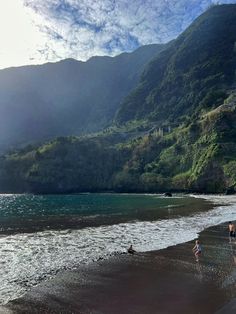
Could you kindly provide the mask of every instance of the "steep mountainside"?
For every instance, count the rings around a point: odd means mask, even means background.
[[[105,126],[112,120],[120,102],[136,84],[145,65],[164,48],[164,45],[151,45],[142,47],[131,53],[124,53],[116,57],[94,57],[86,62],[82,62],[71,59],[52,64],[46,64],[38,66],[28,66],[17,68],[11,68],[0,71],[0,151],[5,148],[14,147],[18,144],[26,144],[35,141],[42,141],[56,136],[86,133],[100,129]]]
[[[236,5],[216,5],[202,15],[180,36],[171,44],[169,48],[161,53],[148,65],[143,74],[140,83],[124,101],[117,115],[117,121],[121,124],[133,119],[142,119],[145,117],[151,120],[162,122],[176,123],[176,120],[183,120],[185,115],[198,114],[215,107],[221,103],[227,95],[227,90],[231,87],[235,80],[236,58]]]
[[[174,191],[219,192],[236,191],[236,89],[235,85],[236,55],[236,5],[223,5],[213,7],[196,20],[182,35],[148,65],[142,76],[141,83],[126,99],[117,115],[117,123],[99,133],[81,137],[61,137],[37,147],[29,146],[22,150],[3,156],[0,161],[0,192],[17,192],[56,193],[111,190],[129,192],[160,192],[169,190]]]
[[[0,163],[0,192],[9,192],[61,193],[110,190],[126,192],[153,192],[174,191],[223,192],[227,189],[235,190],[236,181],[236,95],[231,95],[222,105],[202,116],[200,120],[181,125],[172,131],[167,130],[160,133],[154,130],[141,137],[126,141],[125,142],[120,132],[108,134],[104,132],[93,136],[80,138],[74,137],[62,137],[38,147],[29,147],[1,158]]]

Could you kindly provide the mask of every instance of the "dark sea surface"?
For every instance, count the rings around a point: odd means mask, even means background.
[[[33,232],[43,230],[57,230],[72,228],[80,229],[86,227],[105,225],[110,225],[127,222],[136,221],[149,221],[161,219],[169,219],[184,216],[188,216],[200,211],[205,211],[212,207],[206,200],[199,199],[187,196],[162,197],[162,195],[128,194],[84,194],[62,195],[40,195],[21,194],[17,195],[0,195],[0,232],[5,234],[9,233]]]
[[[82,264],[92,263],[101,258],[107,258],[112,255],[126,252],[128,245],[133,244],[136,250],[142,252],[160,249],[191,240],[197,237],[199,232],[208,227],[230,220],[236,220],[236,213],[235,200],[229,197],[205,196],[198,197],[182,195],[175,195],[170,198],[155,194],[76,194],[68,195],[0,195],[0,276],[1,280],[0,291],[0,303],[5,304],[10,300],[20,297],[33,286],[53,276],[58,272],[65,269],[73,269]]]

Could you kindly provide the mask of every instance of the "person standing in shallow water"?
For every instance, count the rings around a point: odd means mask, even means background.
[[[228,228],[229,226],[229,235],[230,243],[232,239],[235,239],[235,233],[236,229],[235,231],[235,226],[230,220],[229,224]]]
[[[196,258],[196,261],[199,262],[199,256],[201,255],[202,251],[201,244],[200,246],[200,241],[198,240],[196,240],[195,245],[192,250],[193,250],[194,254]]]

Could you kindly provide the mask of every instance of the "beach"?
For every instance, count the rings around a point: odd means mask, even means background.
[[[236,256],[236,244],[229,242],[228,235],[227,222],[207,229],[199,234],[203,249],[203,253],[198,263],[196,262],[192,252],[194,241],[180,244],[156,251],[138,253],[134,255],[126,254],[119,255],[87,265],[82,266],[72,271],[61,271],[53,279],[45,281],[33,288],[21,298],[9,302],[3,309],[12,313],[94,313],[98,314],[143,313],[147,314],[158,313],[207,313],[235,313],[235,304],[236,292],[235,288],[236,274],[235,260]]]

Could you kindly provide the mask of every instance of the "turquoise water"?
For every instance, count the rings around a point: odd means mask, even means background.
[[[170,198],[163,197],[159,195],[121,194],[89,194],[67,195],[26,195],[0,195],[0,229],[1,233],[31,232],[51,229],[55,230],[60,229],[74,228],[78,229],[90,226],[96,226],[114,224],[133,221],[146,221],[162,219],[168,219],[183,216],[187,216],[199,211],[203,211],[209,209],[209,204],[205,201],[190,197],[177,196]]]

